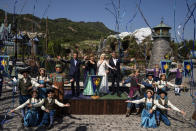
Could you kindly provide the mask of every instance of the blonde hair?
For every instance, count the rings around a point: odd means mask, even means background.
[[[104,57],[105,59],[105,54],[103,54],[105,53],[101,54],[100,59],[101,61],[101,57],[102,59]]]

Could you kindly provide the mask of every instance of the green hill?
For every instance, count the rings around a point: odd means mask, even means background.
[[[86,40],[100,40],[101,37],[104,37],[109,35],[110,34],[114,34],[115,32],[107,28],[103,23],[99,22],[74,22],[65,18],[60,18],[56,19],[49,19],[48,22],[49,36],[49,40],[61,42],[62,44],[65,43],[69,42],[70,43],[74,43]],[[34,31],[37,32],[42,32],[44,33],[46,29],[46,19],[43,18],[41,19],[30,14],[24,14],[20,15],[16,15],[17,19],[18,25],[19,30],[24,31],[32,31],[33,24],[34,22]],[[4,19],[4,11],[0,9],[0,23],[2,23]],[[8,22],[11,23],[13,22],[13,14],[8,13]]]

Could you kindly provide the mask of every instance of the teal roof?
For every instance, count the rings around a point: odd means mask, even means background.
[[[163,21],[160,21],[162,22],[158,25],[154,27],[154,29],[159,28],[166,28],[171,29],[171,27],[163,23]]]

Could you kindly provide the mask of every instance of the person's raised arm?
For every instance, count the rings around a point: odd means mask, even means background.
[[[142,99],[130,101],[130,100],[125,101],[125,102],[138,104],[143,103],[144,103],[146,98],[142,98]]]
[[[67,60],[63,59],[59,56],[57,56],[57,59],[62,62],[65,63],[70,63],[70,60]]]
[[[106,66],[111,69],[115,69],[109,65],[107,61],[105,61]]]
[[[168,85],[172,87],[176,87],[176,85],[171,83],[172,82],[167,82],[167,86]]]
[[[29,98],[26,102],[14,109],[10,111],[11,113],[18,110],[24,108],[28,103],[29,105],[29,100],[30,102]]]
[[[126,80],[123,81],[123,84],[126,84],[131,82],[132,77],[129,76]]]
[[[168,100],[168,106],[172,109],[178,112],[180,112],[182,111],[175,106]]]
[[[59,106],[60,107],[67,107],[71,105],[67,103],[68,104],[64,104],[60,102],[56,99],[55,100],[55,104]]]

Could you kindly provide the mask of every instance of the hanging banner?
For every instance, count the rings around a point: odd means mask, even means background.
[[[169,74],[169,70],[171,66],[171,61],[169,60],[163,60],[159,63],[161,63],[161,67],[162,73],[165,73],[166,75],[167,78]]]
[[[193,65],[191,61],[192,60],[184,60],[183,62],[184,72],[184,76],[187,77],[191,76],[191,73],[193,69]]]
[[[92,75],[91,77],[90,75],[91,79],[92,83],[91,81],[93,88],[94,92],[98,93],[99,91],[100,86],[102,81],[103,76]]]
[[[4,72],[4,73],[8,73],[9,63],[9,56],[0,56],[0,70]]]

